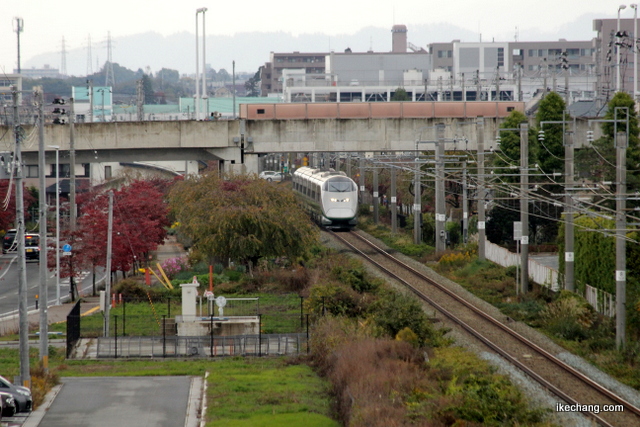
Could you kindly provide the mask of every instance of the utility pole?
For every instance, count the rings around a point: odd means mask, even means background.
[[[17,73],[20,74],[21,72],[21,64],[20,43],[20,33],[22,33],[24,28],[23,19],[19,17],[15,17],[16,26],[17,42]]]
[[[363,206],[365,203],[365,161],[364,157],[365,153],[361,153],[361,156],[359,160],[359,172],[360,176],[359,177],[360,195],[361,199],[360,202]]]
[[[137,115],[137,121],[144,121],[144,90],[143,79],[136,81],[136,87]]]
[[[235,60],[233,60],[232,63],[232,87],[233,107],[233,119],[237,118],[236,117],[236,93],[235,72]]]
[[[38,161],[39,179],[39,236],[40,240],[39,267],[39,283],[40,319],[39,356],[45,371],[48,371],[48,316],[47,312],[48,306],[47,267],[47,216],[45,166],[44,115],[44,102],[43,87],[41,86],[35,89],[34,93],[38,107],[39,151]]]
[[[108,194],[109,199],[108,212],[108,224],[107,247],[106,274],[105,295],[104,324],[103,331],[105,337],[109,337],[109,316],[111,300],[111,274],[112,252],[112,242],[113,220],[113,191],[109,191]]]
[[[462,182],[463,188],[463,243],[467,244],[468,238],[468,199],[467,168],[467,163],[465,159],[463,166],[463,184]]]
[[[435,244],[436,254],[442,253],[446,248],[446,232],[445,228],[446,218],[444,180],[444,163],[445,141],[444,134],[445,126],[443,122],[436,125],[437,134],[436,149],[436,180],[435,184],[436,196],[435,204],[436,214],[435,228],[436,228]]]
[[[89,122],[93,124],[94,118],[94,107],[93,86],[93,81],[91,80],[87,80],[87,85],[89,101]]]
[[[374,165],[373,170],[373,216],[374,224],[379,224],[379,197],[378,199],[379,194],[378,187],[379,189],[378,176],[378,169],[377,165]]]
[[[74,98],[70,98],[70,111],[69,115],[70,137],[70,147],[69,151],[70,155],[70,166],[69,170],[70,176],[69,202],[70,206],[69,227],[69,231],[75,231],[77,214],[76,209],[76,184],[75,161],[75,128],[74,124],[75,120]],[[71,273],[70,280],[70,292],[72,301],[74,301],[74,293],[76,289],[75,277]],[[104,118],[104,108],[103,110],[103,120]],[[103,93],[103,101],[104,99],[104,91]]]
[[[69,150],[70,158],[70,191],[69,195],[70,207],[70,230],[74,231],[76,227],[76,218],[77,214],[76,209],[76,184],[75,161],[75,121],[74,98],[70,98],[70,111],[69,115],[70,135],[70,146]]]
[[[18,276],[19,312],[19,342],[20,364],[20,378],[23,385],[29,387],[30,383],[29,351],[28,332],[29,327],[27,305],[27,280],[26,273],[25,240],[24,205],[23,190],[23,177],[21,151],[22,128],[20,122],[18,99],[19,94],[16,86],[12,86],[12,92],[14,115],[15,155],[13,167],[16,175],[15,189],[16,205],[16,219],[17,231],[15,239],[17,240]]]
[[[397,201],[396,196],[397,192],[396,175],[396,168],[392,165],[390,173],[390,189],[391,195],[390,199],[391,211],[391,218],[392,232],[395,233],[397,232]]]
[[[414,221],[414,244],[419,245],[422,241],[421,218],[421,187],[420,172],[421,174],[420,165],[420,157],[418,149],[418,143],[416,143],[416,151],[414,181],[414,203],[413,207]]]
[[[517,68],[517,80],[518,100],[520,102],[522,102],[523,97],[522,88],[522,65],[518,63]]]
[[[500,77],[499,66],[497,66],[496,71],[496,100],[499,101],[501,100],[500,91]]]
[[[565,289],[571,292],[575,292],[575,280],[574,273],[575,269],[574,258],[574,239],[573,197],[570,190],[574,185],[574,146],[573,142],[574,132],[569,133],[564,131],[565,123],[563,119],[563,136],[565,143],[565,213],[566,211],[565,220]],[[574,120],[574,131],[575,133],[575,118]]]
[[[529,156],[528,149],[528,123],[520,123],[520,138],[521,142],[520,157],[521,166],[520,167],[520,183],[521,193],[520,204],[522,229],[521,246],[521,286],[520,291],[522,295],[528,293],[528,248],[529,244],[528,201],[528,160]]]
[[[486,258],[486,250],[485,213],[485,189],[484,146],[484,118],[479,116],[476,123],[477,125],[477,148],[478,170],[477,197],[478,223],[478,259],[483,262]]]

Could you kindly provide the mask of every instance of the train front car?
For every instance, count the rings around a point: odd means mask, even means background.
[[[295,171],[293,179],[293,189],[300,197],[311,214],[314,220],[324,227],[335,229],[352,229],[356,224],[358,196],[356,184],[342,172],[329,171],[305,167],[301,167]]]
[[[350,229],[355,227],[358,204],[358,200],[357,187],[354,181],[340,172],[324,172],[328,175],[323,183],[322,192],[323,224],[327,228]]]

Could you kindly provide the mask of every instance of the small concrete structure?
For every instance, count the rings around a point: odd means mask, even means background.
[[[259,333],[259,316],[240,316],[218,317],[210,316],[208,317],[198,316],[196,310],[196,299],[198,295],[197,289],[199,285],[194,276],[194,282],[180,285],[182,292],[182,315],[176,316],[177,336],[206,336],[210,335],[219,336],[246,335],[255,335]]]

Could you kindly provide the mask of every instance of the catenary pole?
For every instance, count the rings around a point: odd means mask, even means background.
[[[444,123],[438,123],[436,127],[437,133],[435,167],[436,165],[435,198],[436,196],[435,205],[436,214],[435,223],[436,232],[435,241],[435,247],[437,255],[441,253],[446,249],[446,234],[445,225],[446,221],[445,200],[444,177],[444,170],[445,134],[444,136],[445,127]]]
[[[476,131],[477,135],[477,148],[478,170],[477,197],[478,225],[478,259],[482,261],[486,260],[485,246],[486,248],[485,215],[485,170],[484,163],[485,159],[484,152],[484,117],[478,117],[476,123],[477,127]]]
[[[528,251],[529,244],[528,201],[528,149],[528,123],[520,123],[520,138],[521,142],[520,157],[521,164],[520,167],[520,183],[521,193],[520,204],[522,229],[521,246],[521,280],[520,293],[524,294],[528,292]]]

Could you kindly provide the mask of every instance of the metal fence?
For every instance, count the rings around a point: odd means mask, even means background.
[[[96,358],[167,358],[248,356],[289,355],[297,355],[309,351],[308,332],[291,334],[270,334],[227,336],[206,336],[184,337],[171,336],[155,337],[126,337],[118,336],[97,338]]]
[[[66,357],[68,358],[71,352],[75,345],[81,337],[81,325],[80,316],[81,302],[82,301],[78,300],[67,316],[67,327],[66,338],[67,342],[66,349]]]

